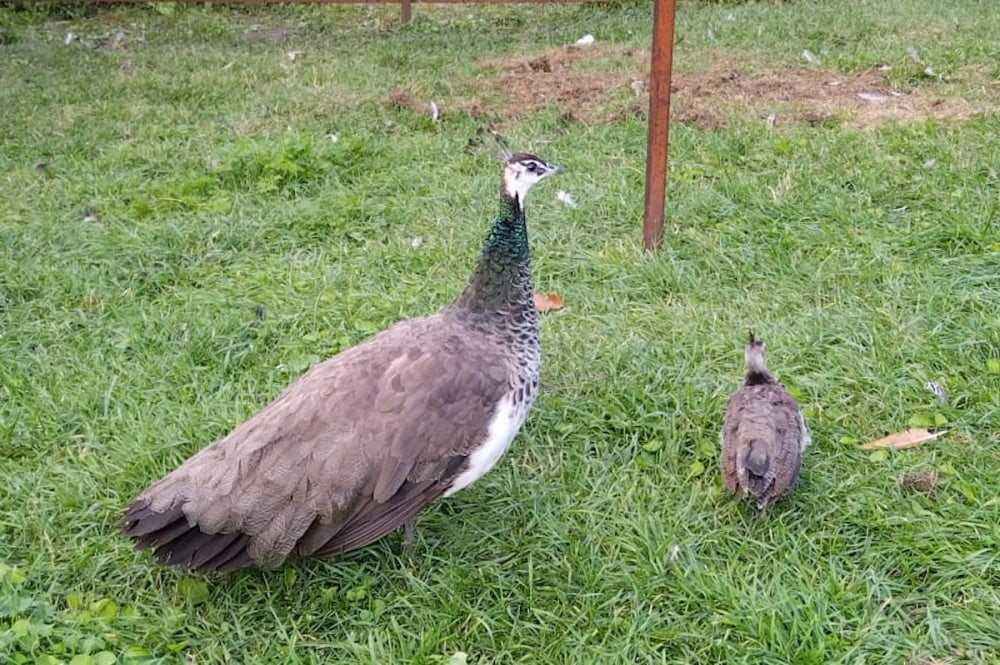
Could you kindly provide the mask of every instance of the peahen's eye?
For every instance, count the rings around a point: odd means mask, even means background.
[[[536,164],[533,162],[528,164],[527,169],[530,172],[535,172],[536,170]]]

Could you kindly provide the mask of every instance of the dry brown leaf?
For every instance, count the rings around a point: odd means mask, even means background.
[[[563,308],[564,304],[561,297],[556,291],[551,291],[547,293],[534,293],[534,300],[536,309],[540,312],[559,310]]]
[[[927,442],[935,440],[944,434],[944,431],[936,432],[932,433],[925,429],[919,428],[912,428],[905,431],[892,434],[882,438],[866,443],[861,446],[861,450],[869,450],[883,448],[887,448],[902,449],[915,447]]]

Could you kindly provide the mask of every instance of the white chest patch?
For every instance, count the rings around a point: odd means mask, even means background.
[[[480,478],[492,468],[507,450],[515,437],[526,417],[530,404],[525,403],[515,406],[511,395],[507,395],[498,404],[489,425],[486,439],[467,457],[467,468],[454,479],[444,496],[449,496],[467,487]]]

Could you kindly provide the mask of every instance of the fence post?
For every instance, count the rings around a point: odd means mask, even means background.
[[[401,0],[402,20],[403,24],[409,24],[412,19],[412,8],[411,4],[412,0]]]
[[[675,0],[654,0],[653,31],[649,90],[650,96],[649,107],[643,243],[645,251],[652,251],[662,243],[665,212],[670,110],[670,95],[674,34]]]

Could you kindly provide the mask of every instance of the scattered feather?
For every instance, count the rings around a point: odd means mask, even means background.
[[[778,117],[776,112],[771,111],[766,118],[766,122],[769,128],[774,129],[776,126]]]
[[[936,159],[932,158],[931,158],[922,163],[922,167],[928,169],[934,167],[936,164]]]
[[[327,134],[327,138],[332,142],[338,142],[340,138],[339,134],[335,133]]]
[[[647,85],[646,81],[639,79],[634,79],[631,83],[631,87],[636,95],[640,95],[647,90]]]
[[[534,300],[537,311],[541,312],[561,310],[564,306],[564,302],[557,292],[553,291],[546,293],[534,293]]]
[[[815,54],[810,51],[811,50],[806,49],[801,53],[801,57],[808,62],[812,64],[817,63],[819,59]]]
[[[125,41],[126,34],[123,29],[118,29],[117,31],[108,44],[109,48],[114,49],[118,49],[122,47]]]
[[[591,34],[587,34],[575,42],[577,46],[584,46],[584,47],[592,45],[595,41],[595,37]]]
[[[911,59],[915,62],[919,62],[920,60],[917,50],[914,46],[911,45],[906,47],[906,52]]]
[[[440,117],[440,111],[439,107],[437,103],[431,100],[430,104],[432,121],[438,121]]]
[[[884,72],[891,71],[892,67],[890,65],[884,64],[880,64],[876,66],[876,70],[882,72]]]
[[[946,431],[932,432],[922,428],[912,428],[901,432],[895,433],[879,439],[866,443],[861,446],[861,450],[873,450],[883,448],[903,449],[915,447],[937,439],[946,433]]]
[[[947,404],[949,400],[948,392],[944,385],[936,381],[930,381],[925,384],[925,388],[935,396],[942,403]]]
[[[924,74],[929,77],[938,77],[938,75],[932,67],[928,66],[923,71]]]
[[[418,248],[423,245],[424,241],[422,237],[415,237],[411,239],[410,244],[412,248]]]
[[[70,31],[65,34],[64,40],[64,45],[69,45],[73,43],[73,42],[77,40],[77,36],[74,32]]]
[[[861,92],[856,95],[861,99],[870,102],[883,102],[887,100],[888,96],[880,93],[872,92]]]
[[[91,206],[87,206],[84,210],[83,222],[88,223],[95,223],[100,220],[100,216],[96,208]]]
[[[716,35],[715,31],[711,28],[708,28],[706,33],[708,38],[712,40],[716,40]]]
[[[292,61],[294,62],[299,56],[303,54],[303,51],[294,50],[287,53],[287,57]]]
[[[568,192],[563,190],[557,191],[556,197],[558,200],[571,207],[577,207],[577,204],[573,196]]]
[[[680,556],[681,550],[679,544],[675,543],[671,545],[669,557],[667,562],[668,566],[674,566],[678,563]]]

